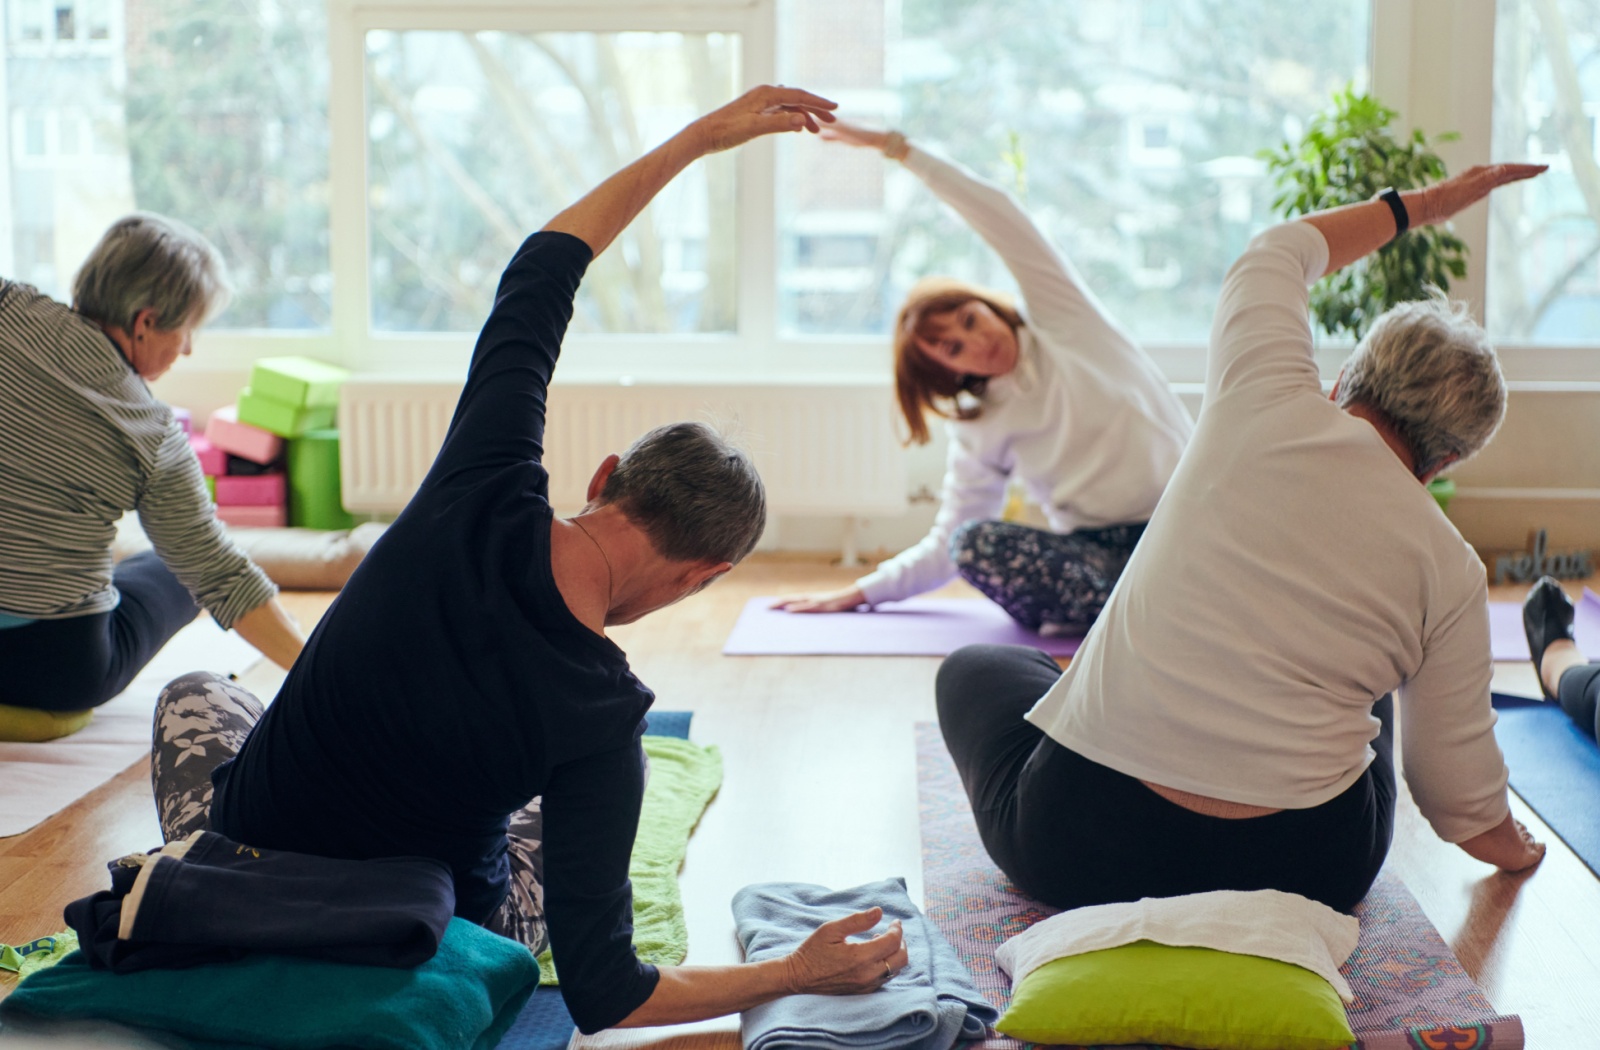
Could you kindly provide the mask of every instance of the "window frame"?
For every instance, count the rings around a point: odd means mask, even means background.
[[[306,352],[360,371],[458,377],[465,369],[474,333],[412,334],[375,332],[370,325],[364,75],[364,35],[372,30],[647,31],[710,31],[738,33],[742,42],[740,76],[744,88],[777,78],[777,0],[610,0],[582,8],[567,0],[481,0],[457,7],[434,0],[330,0],[329,11],[330,100],[330,263],[334,281],[330,330],[309,332],[217,330],[203,333],[209,367],[235,370],[266,354]],[[757,382],[886,380],[889,371],[883,336],[785,336],[778,331],[778,232],[776,152],[772,140],[760,140],[739,151],[737,247],[741,261],[737,329],[732,335],[575,335],[569,340],[562,368],[563,379],[590,382]],[[1460,138],[1439,148],[1452,171],[1490,160],[1495,0],[1373,0],[1371,19],[1370,81],[1373,92],[1400,113],[1400,126],[1456,132]],[[1592,347],[1502,345],[1501,356],[1507,378],[1531,381],[1600,381],[1600,358]],[[1174,383],[1203,381],[1205,348],[1197,343],[1155,343],[1146,347]],[[1488,210],[1481,204],[1455,220],[1474,260],[1487,258]],[[1484,267],[1475,266],[1451,289],[1483,320]],[[1349,344],[1329,341],[1317,354],[1325,376],[1334,376]]]

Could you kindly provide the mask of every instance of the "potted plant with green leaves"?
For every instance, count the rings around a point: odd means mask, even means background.
[[[1430,140],[1420,129],[1400,138],[1390,129],[1398,113],[1375,98],[1348,87],[1335,94],[1332,106],[1314,117],[1298,141],[1287,141],[1262,154],[1274,181],[1273,210],[1286,218],[1371,199],[1385,188],[1416,189],[1445,178],[1446,166],[1433,147],[1458,137],[1448,132]],[[1466,275],[1467,246],[1447,225],[1413,228],[1367,258],[1322,279],[1310,291],[1311,314],[1326,333],[1360,339],[1379,315],[1398,303],[1426,298],[1433,287],[1448,292],[1451,279]],[[1450,479],[1438,479],[1429,487],[1444,508],[1455,488]]]
[[[1315,116],[1298,142],[1286,142],[1262,154],[1274,179],[1274,210],[1286,218],[1370,199],[1385,188],[1417,189],[1446,177],[1446,166],[1432,147],[1459,137],[1447,133],[1429,140],[1420,129],[1400,139],[1389,128],[1399,114],[1372,97],[1347,88],[1335,94],[1332,107]],[[1446,225],[1415,227],[1365,259],[1323,279],[1311,290],[1311,312],[1329,335],[1347,333],[1358,341],[1376,317],[1397,303],[1425,298],[1432,286],[1448,292],[1450,279],[1465,276],[1467,247]]]

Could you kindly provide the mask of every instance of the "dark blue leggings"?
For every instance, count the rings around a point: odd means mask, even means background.
[[[1385,696],[1372,708],[1383,727],[1372,745],[1377,757],[1341,795],[1319,806],[1246,819],[1214,818],[1177,806],[1132,777],[1091,761],[1060,745],[1023,717],[1061,674],[1052,658],[1027,647],[980,645],[957,650],[941,665],[936,686],[940,727],[970,800],[983,843],[998,867],[1029,895],[1061,909],[1225,889],[1273,889],[1297,893],[1347,913],[1366,895],[1390,848],[1395,800],[1392,700]]]
[[[1047,625],[1075,634],[1086,633],[1100,613],[1145,528],[1145,522],[1079,530],[1062,534],[1004,521],[976,521],[963,526],[952,537],[950,554],[960,575],[1022,625],[1036,631]]]
[[[123,691],[169,639],[198,615],[200,607],[154,552],[144,552],[122,561],[114,571],[113,580],[121,598],[113,610],[58,620],[39,620],[27,625],[0,630],[0,704],[54,711],[77,711],[99,706]]]
[[[1562,707],[1577,725],[1587,733],[1600,740],[1600,662],[1581,667],[1573,667],[1564,673],[1558,683],[1558,699]]]

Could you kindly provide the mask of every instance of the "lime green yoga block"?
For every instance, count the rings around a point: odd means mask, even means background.
[[[293,526],[330,530],[347,530],[354,526],[355,520],[342,506],[339,453],[339,432],[335,429],[318,429],[289,440],[287,447],[287,465],[289,496],[289,523]]]
[[[295,438],[310,431],[331,427],[334,421],[336,405],[301,407],[259,394],[249,386],[240,392],[237,404],[237,417],[239,422],[248,424],[285,438]]]
[[[307,357],[290,356],[263,358],[253,364],[248,387],[257,394],[294,407],[337,407],[341,385],[349,378],[348,370]]]
[[[204,475],[204,483],[213,504],[216,502],[216,478],[212,475]]]

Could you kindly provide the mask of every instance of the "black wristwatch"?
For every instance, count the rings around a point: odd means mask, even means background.
[[[1390,187],[1379,192],[1377,198],[1387,204],[1393,215],[1396,226],[1394,237],[1398,238],[1408,230],[1410,223],[1409,215],[1400,193],[1397,189]]]

